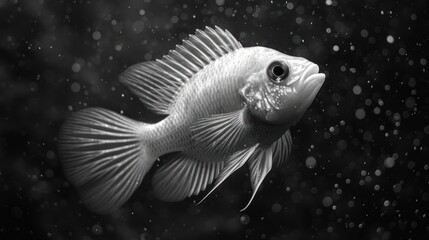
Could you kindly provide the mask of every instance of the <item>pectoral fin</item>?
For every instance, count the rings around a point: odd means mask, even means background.
[[[246,107],[244,109],[228,113],[213,115],[209,117],[200,119],[191,126],[192,138],[195,142],[196,148],[200,149],[210,154],[223,155],[234,152],[234,150],[243,146],[238,146],[238,143],[242,143],[244,139],[250,140],[248,134],[251,130],[252,123],[249,119],[249,113]]]

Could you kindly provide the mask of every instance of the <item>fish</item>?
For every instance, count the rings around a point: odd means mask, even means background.
[[[325,75],[319,72],[318,65],[304,58],[286,54],[270,48],[259,46],[245,47],[227,30],[215,26],[197,30],[163,57],[154,61],[146,61],[129,66],[119,77],[119,81],[127,87],[142,103],[147,109],[165,117],[157,123],[140,122],[104,108],[90,107],[74,112],[59,129],[58,148],[62,167],[66,178],[75,188],[83,203],[90,211],[100,214],[110,214],[118,210],[138,188],[147,173],[158,159],[162,165],[156,169],[152,177],[153,194],[162,201],[175,202],[208,191],[200,203],[206,199],[215,189],[238,169],[246,164],[249,168],[252,196],[242,211],[250,205],[258,189],[271,169],[280,167],[289,158],[292,147],[290,128],[298,122],[315,98],[325,79]]]

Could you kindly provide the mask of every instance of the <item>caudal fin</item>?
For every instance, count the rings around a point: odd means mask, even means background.
[[[99,108],[89,108],[77,112],[61,127],[59,138],[59,152],[63,168],[67,178],[76,188],[84,204],[91,210],[97,213],[104,214],[110,213],[117,209],[127,200],[140,184],[144,176],[155,161],[155,157],[151,157],[144,140],[145,124],[130,119],[111,111]]]

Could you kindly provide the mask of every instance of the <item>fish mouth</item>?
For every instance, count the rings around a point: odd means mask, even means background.
[[[298,91],[302,92],[306,92],[309,90],[319,87],[322,85],[325,79],[325,74],[321,73],[319,73],[319,67],[315,64],[311,64],[310,66],[305,69],[302,75],[298,85]]]
[[[321,73],[319,73],[319,69],[318,65],[314,64],[311,64],[310,66],[305,69],[303,74],[302,74],[300,82],[304,85],[314,84],[316,83],[323,84],[323,82],[325,78],[325,74]]]
[[[297,88],[298,91],[302,97],[304,102],[305,103],[300,105],[300,111],[305,111],[313,101],[318,92],[323,84],[325,79],[325,74],[323,73],[319,73],[319,67],[315,64],[311,64],[310,66],[305,69],[303,75],[302,75]]]

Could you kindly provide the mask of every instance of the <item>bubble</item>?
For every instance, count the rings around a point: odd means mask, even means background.
[[[101,33],[99,31],[95,31],[94,33],[93,31],[92,38],[95,40],[100,40],[101,38]]]
[[[315,167],[317,164],[317,163],[316,159],[312,156],[308,156],[305,162],[306,166],[311,169]]]
[[[327,196],[323,198],[322,202],[323,206],[328,207],[330,207],[332,205],[333,201],[333,199],[331,197]]]
[[[45,172],[45,176],[48,178],[52,178],[54,176],[54,172],[50,169],[47,169]]]
[[[139,10],[139,15],[143,16],[145,14],[145,10],[144,9],[140,9],[142,10]]]
[[[47,150],[46,157],[49,159],[53,159],[55,157],[55,153],[53,151],[49,150],[48,152]]]
[[[92,226],[91,230],[94,235],[99,235],[103,233],[102,227],[98,224],[96,224]]]
[[[408,97],[405,102],[407,108],[412,108],[414,107],[416,102],[414,97]]]
[[[392,35],[388,35],[386,39],[388,43],[393,44],[395,40],[393,36]]]
[[[425,134],[429,134],[429,125],[427,125],[423,128],[425,129],[423,130]]]
[[[380,176],[381,174],[381,172],[378,168],[375,172],[376,177],[377,176]]]
[[[334,45],[333,47],[333,51],[337,52],[338,50],[339,52],[339,46],[338,45]]]
[[[250,222],[250,217],[248,215],[244,215],[240,217],[240,222],[245,225],[249,224]]]
[[[390,204],[389,200],[385,200],[383,204],[385,207],[388,207]]]
[[[224,5],[225,1],[226,0],[216,0],[216,4],[220,6]]]
[[[79,83],[75,82],[71,84],[71,90],[76,93],[80,91],[80,87],[81,88]]]
[[[365,110],[362,108],[360,108],[356,110],[355,114],[356,118],[360,119],[360,120],[365,118],[366,114]]]
[[[368,31],[366,29],[362,29],[360,33],[363,38],[369,37],[368,36]]]
[[[283,208],[281,204],[277,203],[274,203],[272,206],[272,211],[275,213],[279,213],[282,209]]]
[[[359,85],[355,85],[353,88],[353,93],[356,95],[360,95],[362,91],[362,89]]]
[[[384,164],[386,168],[392,168],[395,164],[395,160],[397,160],[393,157],[388,157],[384,160]]]
[[[75,72],[79,72],[81,69],[81,65],[78,63],[74,63],[72,66],[72,71]]]
[[[337,144],[337,148],[342,151],[345,151],[347,148],[347,142],[344,140],[342,139],[338,141]]]
[[[132,24],[132,28],[135,33],[141,33],[143,31],[144,27],[144,22],[142,21],[136,21]]]
[[[178,23],[179,19],[177,16],[173,16],[172,18],[171,16],[171,22],[174,23]]]

